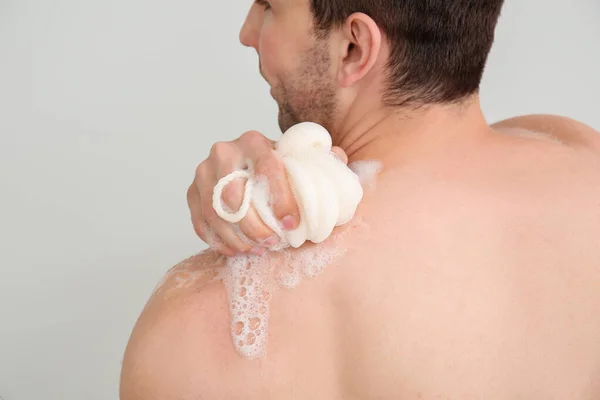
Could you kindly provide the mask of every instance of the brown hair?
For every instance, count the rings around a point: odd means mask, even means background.
[[[417,106],[432,103],[444,103],[457,102],[478,91],[485,66],[494,38],[494,33],[504,0],[310,0],[318,36],[325,37],[331,29],[341,27],[352,13],[361,12],[371,17],[378,25],[389,41],[391,50],[388,66],[388,88],[383,98],[387,106]]]

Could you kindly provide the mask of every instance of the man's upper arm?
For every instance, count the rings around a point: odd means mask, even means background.
[[[499,130],[513,128],[522,129],[547,134],[555,138],[564,144],[576,148],[585,148],[599,155],[600,157],[600,133],[591,127],[578,121],[565,117],[553,115],[526,115],[501,121],[492,125],[492,127]]]
[[[179,390],[195,390],[185,386],[190,374],[195,375],[195,384],[202,385],[204,379],[210,380],[214,372],[219,370],[219,366],[215,364],[209,366],[223,349],[223,343],[215,343],[215,338],[228,338],[228,319],[225,292],[221,285],[212,284],[217,276],[219,266],[215,264],[219,257],[213,253],[206,252],[183,262],[169,271],[144,308],[134,328],[125,352],[121,373],[120,400],[146,400],[178,398]]]

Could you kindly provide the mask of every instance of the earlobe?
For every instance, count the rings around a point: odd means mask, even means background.
[[[338,70],[340,84],[345,87],[352,85],[363,78],[373,67],[378,59],[381,48],[381,44],[382,36],[379,28],[372,18],[362,13],[354,13],[346,21],[343,28],[343,49],[339,71]]]

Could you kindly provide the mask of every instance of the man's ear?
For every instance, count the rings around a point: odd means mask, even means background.
[[[355,13],[348,17],[344,25],[341,30],[341,40],[339,43],[339,67],[337,73],[338,84],[343,87],[349,87],[361,79],[371,70],[380,54],[382,42],[382,35],[380,29],[372,18],[363,13]]]

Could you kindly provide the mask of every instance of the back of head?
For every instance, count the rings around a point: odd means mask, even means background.
[[[317,34],[324,38],[333,29],[341,26],[350,15],[357,12],[367,14],[375,21],[389,41],[390,54],[387,72],[387,90],[384,97],[385,104],[391,106],[416,106],[435,103],[451,103],[460,101],[478,91],[485,65],[492,46],[496,26],[504,0],[310,0]]]

